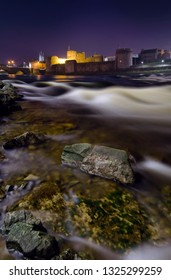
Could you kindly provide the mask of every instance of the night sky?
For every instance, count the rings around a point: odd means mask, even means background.
[[[162,48],[171,50],[171,17],[170,13],[171,3],[169,4],[165,1],[152,1],[148,0],[141,1],[129,0],[125,1],[105,0],[81,0],[83,1],[54,0],[42,1],[36,0],[24,1],[16,0],[14,1],[5,1],[1,2],[0,26],[1,35],[0,44],[0,63],[6,63],[7,59],[15,59],[17,64],[33,59],[38,59],[38,55],[41,50],[47,55],[56,55],[60,57],[66,57],[66,53],[68,46],[72,49],[86,52],[86,56],[90,56],[97,53],[107,56],[111,56],[115,54],[116,48],[131,47],[134,53],[138,53],[143,48]]]

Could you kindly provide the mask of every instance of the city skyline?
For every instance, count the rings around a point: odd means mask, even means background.
[[[17,64],[24,62],[22,61],[38,58],[38,54],[42,50],[46,56],[51,55],[58,55],[61,57],[65,57],[68,46],[72,49],[79,51],[85,51],[86,55],[90,56],[96,53],[106,56],[114,55],[117,48],[131,48],[134,53],[139,53],[141,49],[160,48],[171,49],[171,39],[169,39],[169,31],[171,27],[170,8],[171,4],[165,4],[159,0],[156,4],[146,0],[140,3],[134,0],[117,2],[111,0],[77,1],[70,2],[70,1],[61,2],[51,0],[43,2],[38,0],[34,1],[31,0],[27,3],[19,0],[17,1],[8,3],[2,2],[1,7],[3,12],[0,21],[2,38],[1,36],[0,63],[6,63],[8,59],[15,59]]]

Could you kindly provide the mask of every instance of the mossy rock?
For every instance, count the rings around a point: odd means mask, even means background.
[[[42,182],[39,186],[35,187],[32,191],[27,194],[8,209],[8,211],[14,211],[23,209],[30,210],[37,214],[34,215],[42,220],[41,221],[46,223],[48,228],[49,228],[55,232],[58,228],[59,233],[64,232],[65,232],[64,222],[66,213],[66,204],[64,199],[57,184],[58,183],[52,182],[53,183],[46,182]]]
[[[133,195],[129,190],[118,185],[110,180],[103,179],[95,176],[90,176],[79,171],[74,175],[71,168],[62,168],[57,182],[44,182],[35,188],[12,206],[9,210],[12,211],[20,209],[27,209],[33,211],[35,216],[45,223],[47,228],[56,234],[63,234],[66,236],[70,236],[74,235],[89,239],[96,243],[107,246],[113,250],[120,250],[124,251],[143,242],[153,238],[152,234],[154,230],[153,225],[149,219],[147,214],[137,201]]]
[[[113,249],[123,250],[141,243],[147,240],[151,237],[151,233],[148,226],[148,220],[146,215],[144,211],[140,208],[139,204],[135,201],[133,197],[129,192],[122,190],[115,190],[105,197],[100,199],[92,199],[82,198],[78,204],[72,207],[71,215],[73,220],[73,223],[76,229],[77,233],[86,238],[90,238],[98,243],[103,244]]]

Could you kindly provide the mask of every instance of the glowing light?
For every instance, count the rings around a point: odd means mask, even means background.
[[[58,63],[61,64],[65,64],[66,60],[66,58],[58,58]]]
[[[14,60],[10,60],[10,58],[7,63],[8,66],[14,66],[15,65],[15,61]]]

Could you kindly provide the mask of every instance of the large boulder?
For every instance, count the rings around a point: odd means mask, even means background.
[[[7,235],[6,244],[7,248],[17,250],[19,251],[26,257],[33,259],[39,258],[40,259],[50,259],[59,254],[59,248],[57,240],[52,236],[48,234],[46,228],[42,224],[40,220],[34,217],[30,211],[20,210],[21,211],[8,212],[5,216],[3,225],[1,229],[1,233]]]
[[[61,157],[62,159],[62,163],[69,166],[78,168],[83,171],[87,173],[116,181],[125,184],[132,184],[134,181],[134,177],[133,172],[131,166],[129,162],[129,157],[126,151],[113,148],[104,146],[93,145],[86,143],[80,143],[78,144],[74,144],[69,146],[65,146]]]

